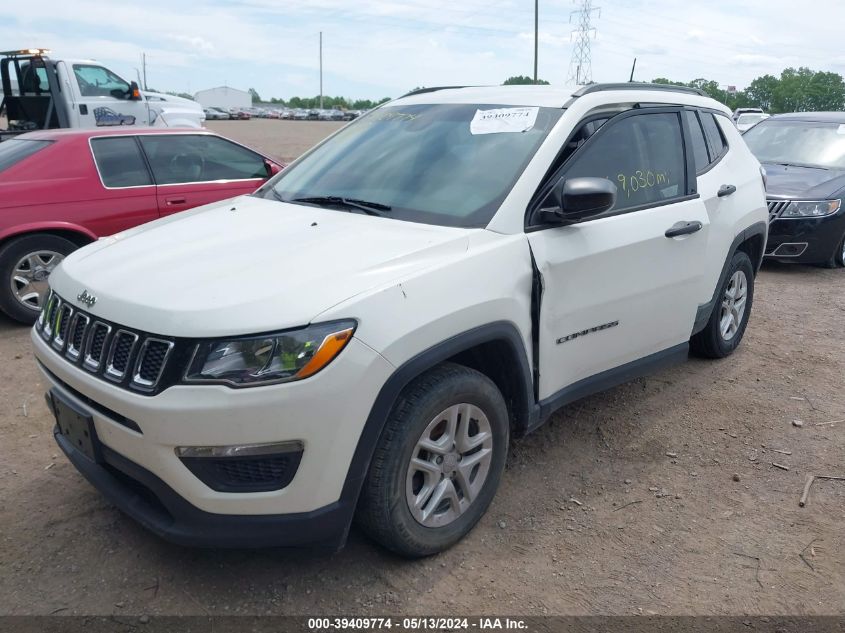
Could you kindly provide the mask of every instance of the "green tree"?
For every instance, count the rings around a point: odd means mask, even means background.
[[[532,77],[527,76],[523,76],[514,76],[510,77],[504,81],[502,85],[532,85],[535,83]],[[539,85],[549,85],[548,81],[538,78],[536,83]]]
[[[768,74],[754,79],[749,85],[745,92],[752,102],[759,107],[766,111],[771,111],[773,107],[774,102],[779,80],[772,75]]]
[[[262,100],[260,96],[257,91],[253,88],[249,88],[248,92],[250,93],[252,102],[253,104],[262,102]]]

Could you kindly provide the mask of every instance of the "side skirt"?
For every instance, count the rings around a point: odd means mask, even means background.
[[[678,345],[581,380],[568,386],[538,403],[539,415],[533,418],[535,424],[525,432],[533,431],[544,423],[555,411],[577,400],[611,388],[639,377],[653,373],[657,370],[684,362],[688,356],[689,346],[688,341]]]

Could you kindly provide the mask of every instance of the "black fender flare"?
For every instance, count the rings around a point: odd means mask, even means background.
[[[759,270],[763,260],[768,231],[768,224],[764,222],[757,222],[739,233],[734,239],[729,249],[710,301],[698,307],[691,335],[695,335],[702,330],[707,324],[718,299],[717,295],[727,276],[729,264],[740,245],[755,236],[761,236],[763,241],[757,262],[752,262],[755,273]]]
[[[350,524],[360,491],[368,472],[370,462],[389,415],[401,391],[415,378],[424,372],[454,356],[484,343],[503,342],[509,346],[517,365],[516,370],[522,378],[516,387],[522,395],[518,400],[522,403],[516,417],[526,420],[535,413],[532,375],[523,340],[516,326],[509,321],[496,321],[455,335],[419,353],[398,367],[383,384],[374,402],[361,433],[347,473],[341,495],[341,503],[350,509]]]

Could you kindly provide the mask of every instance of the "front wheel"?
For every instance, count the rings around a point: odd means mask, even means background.
[[[822,264],[823,267],[832,269],[834,268],[845,267],[845,234],[841,239],[830,258]]]
[[[392,551],[407,557],[427,556],[447,549],[470,531],[485,512],[494,497],[504,468],[509,438],[508,412],[503,397],[493,382],[483,374],[467,367],[447,363],[433,369],[417,378],[404,389],[390,415],[375,452],[362,492],[356,516],[357,522],[369,536]]]
[[[743,337],[751,311],[754,289],[754,270],[750,259],[746,253],[739,251],[732,256],[727,275],[719,291],[715,305],[705,328],[690,339],[691,350],[697,355],[709,358],[722,358],[728,356],[737,348]]]
[[[66,256],[77,248],[76,244],[66,239],[54,235],[36,234],[21,237],[13,240],[0,249],[0,309],[13,319],[29,325],[35,322],[46,298],[48,287],[48,276]]]

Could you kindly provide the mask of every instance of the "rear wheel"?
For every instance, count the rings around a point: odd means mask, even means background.
[[[496,492],[505,463],[509,436],[508,411],[501,394],[493,382],[481,373],[459,365],[444,364],[420,376],[402,392],[388,420],[377,447],[362,492],[356,516],[357,522],[368,535],[389,549],[404,556],[419,557],[434,554],[450,547],[470,531],[485,512]]]
[[[710,358],[722,358],[732,354],[741,341],[745,331],[752,307],[754,287],[754,270],[750,259],[746,253],[738,251],[732,257],[726,278],[719,291],[716,303],[705,328],[690,339],[691,350],[698,355]]]
[[[32,324],[37,318],[48,290],[48,277],[58,264],[70,253],[77,249],[77,245],[67,239],[53,235],[39,234],[20,237],[6,244],[0,251],[0,309],[13,319],[25,324]]]

